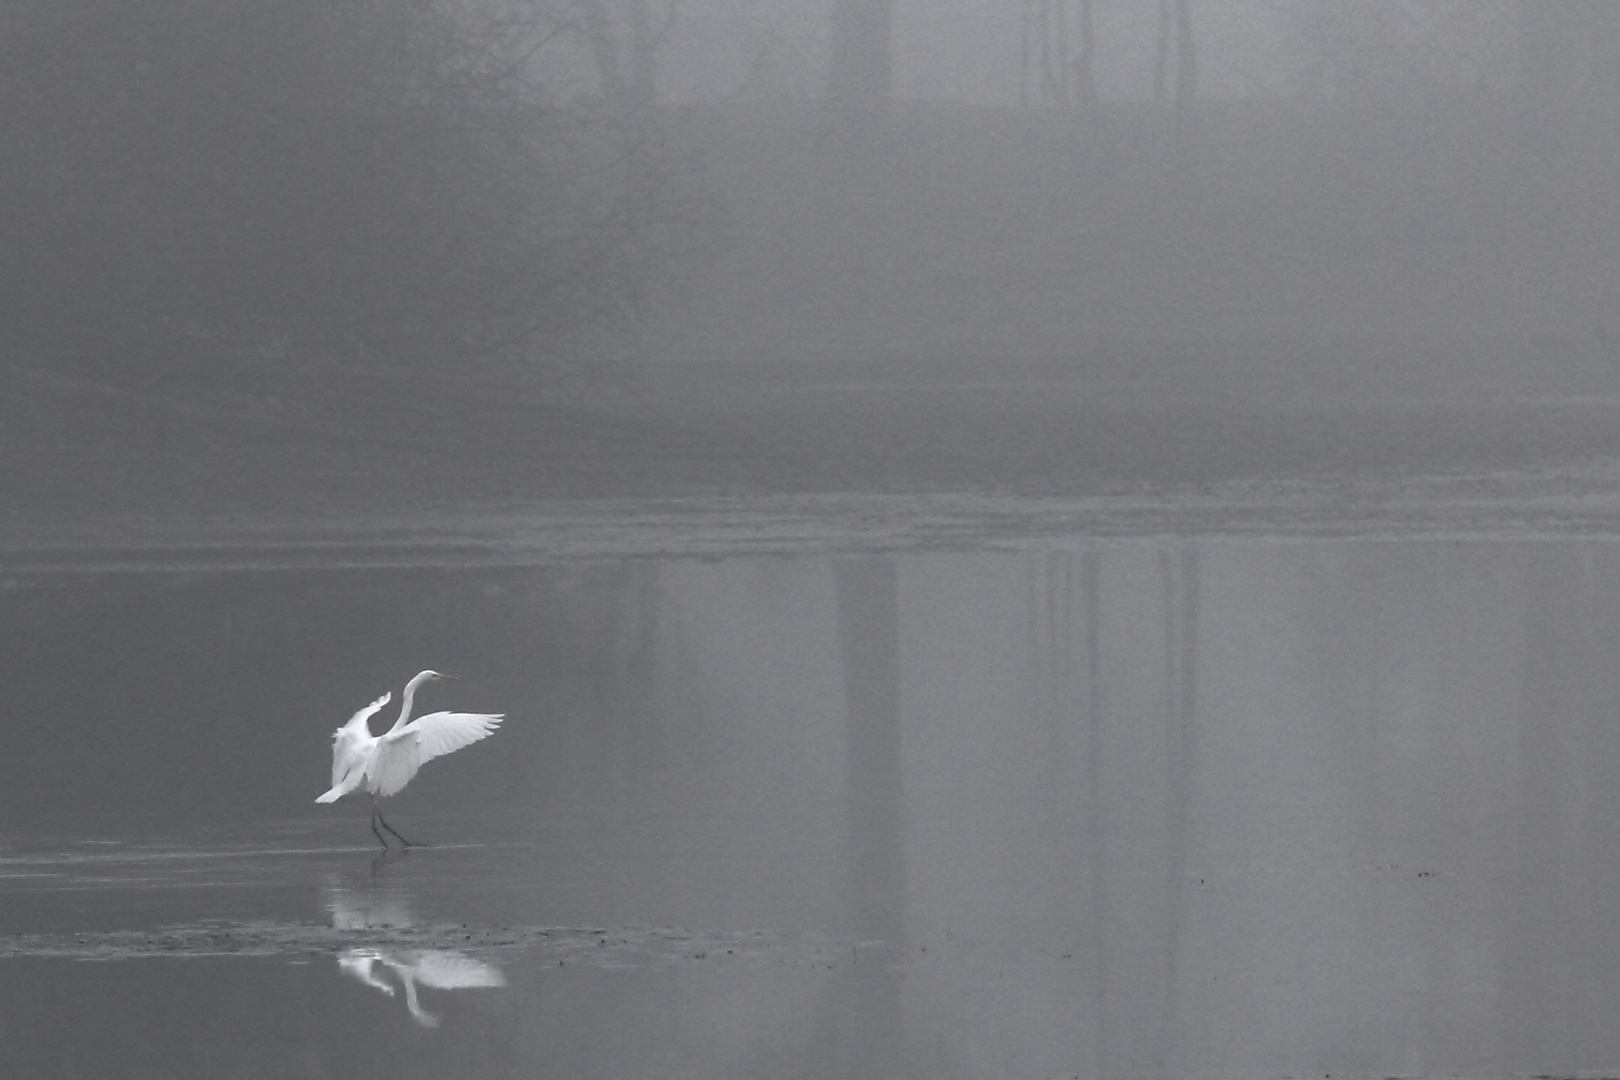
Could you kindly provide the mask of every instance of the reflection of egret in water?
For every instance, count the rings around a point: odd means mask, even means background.
[[[363,948],[350,948],[339,955],[337,961],[341,970],[365,984],[391,997],[395,991],[392,985],[378,977],[374,972],[374,966],[381,958],[379,950]]]
[[[437,989],[454,989],[504,986],[507,982],[501,971],[492,965],[452,950],[426,949],[397,950],[384,948],[365,947],[345,950],[338,958],[339,967],[346,974],[390,996],[394,995],[394,988],[376,973],[379,964],[391,970],[404,986],[407,1009],[420,1025],[431,1027],[438,1026],[439,1018],[421,1007],[417,993],[417,985]]]
[[[497,967],[454,950],[434,949],[404,949],[373,945],[346,949],[336,958],[341,972],[391,997],[396,988],[382,976],[379,967],[392,972],[404,987],[406,1005],[413,1018],[422,1026],[435,1027],[440,1019],[420,1006],[417,986],[438,989],[455,989],[506,986],[505,977]],[[415,922],[402,896],[361,892],[333,884],[326,889],[326,903],[336,929],[407,928]]]

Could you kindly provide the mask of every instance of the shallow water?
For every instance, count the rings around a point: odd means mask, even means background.
[[[1119,539],[1007,552],[612,561],[523,568],[142,572],[22,577],[0,592],[9,746],[0,759],[0,1076],[626,1076],[1204,1077],[1591,1074],[1620,1064],[1619,798],[1620,544],[1576,539]],[[363,804],[314,805],[329,781],[329,732],[357,708],[427,665],[462,677],[423,691],[424,707],[507,713],[496,736],[430,764],[385,811],[421,848],[380,859]]]

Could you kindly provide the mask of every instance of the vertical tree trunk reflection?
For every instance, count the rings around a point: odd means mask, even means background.
[[[904,951],[905,874],[902,806],[898,568],[892,556],[841,559],[833,563],[838,635],[844,676],[847,744],[847,840],[851,927],[855,941],[882,943],[882,952],[893,956]],[[830,1075],[903,1075],[900,1065],[901,974],[897,965],[876,954],[862,964],[857,946],[851,953],[852,985],[839,978],[830,985],[812,1054]]]
[[[1161,1030],[1165,1059],[1160,1067],[1167,1075],[1176,1062],[1167,1059],[1177,1044],[1180,1027],[1179,987],[1182,958],[1182,930],[1185,917],[1186,877],[1193,837],[1192,815],[1197,742],[1196,731],[1197,648],[1199,605],[1198,551],[1191,547],[1181,550],[1178,562],[1167,549],[1160,552],[1160,567],[1164,587],[1165,609],[1166,792],[1170,803],[1166,852],[1166,888],[1165,977]]]

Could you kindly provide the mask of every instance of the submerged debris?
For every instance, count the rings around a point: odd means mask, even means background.
[[[89,933],[0,935],[0,958],[45,957],[87,960],[108,960],[163,956],[269,956],[337,954],[356,948],[393,949],[454,949],[477,954],[536,950],[569,962],[576,960],[600,966],[617,966],[646,961],[670,961],[705,955],[751,956],[775,949],[785,952],[785,938],[765,931],[722,934],[667,928],[476,927],[453,924],[351,928],[268,922],[208,923],[148,930],[125,930]]]

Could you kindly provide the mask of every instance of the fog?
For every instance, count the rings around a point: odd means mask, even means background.
[[[606,493],[602,477],[646,476],[645,462],[599,470],[603,449],[683,464],[652,479],[725,486],[774,453],[796,461],[747,484],[863,486],[827,466],[843,448],[827,415],[798,416],[794,447],[780,439],[782,387],[832,394],[897,385],[956,393],[947,411],[989,425],[1017,410],[973,388],[1024,387],[1042,409],[1326,409],[1612,402],[1620,381],[1615,319],[1620,10],[1594,3],[1430,0],[977,0],[500,0],[407,6],[181,2],[139,15],[101,0],[11,12],[0,121],[18,151],[0,208],[0,334],[14,443],[33,449],[8,482],[23,503],[89,483],[118,497],[129,474],[197,467],[234,495],[290,445],[354,488],[402,473],[447,475],[453,491]],[[607,427],[582,444],[558,403],[642,424],[636,439]],[[1189,471],[1147,428],[1127,457],[1154,457],[1172,479]],[[810,395],[790,403],[848,415],[848,401]],[[1298,447],[1278,446],[1270,464],[1302,468]],[[1613,452],[1588,440],[1564,453]]]
[[[0,3],[0,593],[14,664],[12,750],[0,766],[0,1073],[218,1076],[263,1061],[358,1075],[811,1075],[1209,1076],[1611,1074],[1616,800],[1611,778],[1620,531],[1620,3],[1579,0],[72,0]],[[360,806],[323,806],[335,723],[426,667],[458,674],[438,703],[507,716],[498,735],[424,773],[387,811],[419,845],[379,854]]]
[[[828,156],[816,114],[790,94],[808,80],[783,76],[769,107],[691,106],[736,225],[732,245],[700,289],[681,294],[671,354],[758,366],[775,361],[954,377],[1036,370],[1074,376],[1099,393],[1146,389],[1217,398],[1551,396],[1611,393],[1617,356],[1611,340],[1613,182],[1613,17],[1600,6],[1412,3],[1233,3],[1189,5],[1190,50],[1172,37],[1160,62],[1157,4],[1101,0],[1091,6],[1095,57],[1089,81],[1074,68],[1082,54],[1081,3],[892,5],[892,92],[880,129],[851,157]],[[672,77],[694,103],[702,96],[681,79],[672,53]],[[815,56],[815,38],[783,54]]]

